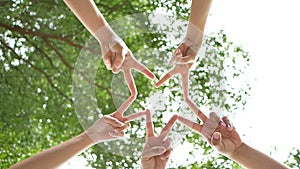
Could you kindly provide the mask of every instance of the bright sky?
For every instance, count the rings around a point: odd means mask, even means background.
[[[246,135],[243,139],[254,147],[267,153],[271,151],[275,153],[271,156],[283,162],[288,156],[288,151],[294,147],[300,148],[300,140],[298,128],[300,113],[299,109],[300,99],[299,100],[300,92],[300,65],[299,51],[300,27],[299,21],[300,11],[300,0],[233,0],[214,0],[211,10],[212,15],[208,18],[207,25],[207,30],[209,32],[223,28],[229,39],[236,44],[241,44],[245,50],[249,52],[252,57],[251,68],[251,77],[256,79],[253,85],[252,93],[245,111],[238,113],[233,120],[235,125],[240,133]],[[272,147],[272,146],[277,147],[277,154]]]
[[[289,152],[293,147],[300,148],[300,140],[298,126],[300,115],[299,107],[300,103],[300,87],[300,77],[298,74],[300,71],[299,44],[300,34],[298,30],[300,30],[299,18],[300,14],[300,0],[237,0],[214,0],[207,23],[206,31],[211,32],[223,29],[230,40],[236,44],[241,44],[243,48],[251,54],[251,69],[250,78],[255,79],[252,86],[251,98],[249,100],[245,111],[238,112],[232,120],[237,128],[241,135],[246,134],[242,137],[245,142],[262,151],[268,154],[272,151],[272,157],[282,162],[286,160]],[[184,154],[188,154],[189,146],[177,146],[174,151],[172,159],[180,159],[180,155]],[[82,162],[74,162],[77,164],[83,162],[84,160],[75,159]],[[276,152],[273,147],[276,147]]]

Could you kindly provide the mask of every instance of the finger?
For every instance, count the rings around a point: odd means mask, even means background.
[[[112,58],[112,52],[108,51],[110,52],[105,53],[105,56],[104,54],[103,58],[104,63],[109,71],[110,70],[112,69],[111,56]]]
[[[225,117],[222,117],[222,119],[225,123],[226,125],[226,127],[230,132],[233,128],[233,126],[231,122],[230,121],[227,116],[223,116]]]
[[[129,89],[132,96],[136,96],[137,95],[137,91],[134,79],[130,70],[124,70],[124,78],[127,85]]]
[[[163,146],[167,149],[169,149],[171,146],[171,144],[173,140],[171,138],[167,138],[164,142]]]
[[[134,81],[134,80],[130,71],[131,70],[125,70],[124,73],[124,78],[131,93],[131,96],[119,107],[117,112],[122,115],[124,114],[124,113],[133,102],[136,98],[136,94],[137,92],[136,87]]]
[[[204,122],[205,122],[207,118],[204,114],[194,103],[194,102],[189,99],[189,76],[187,75],[182,75],[181,73],[182,81],[183,95],[185,100],[187,104],[194,113]]]
[[[147,67],[140,63],[136,61],[136,65],[135,63],[132,68],[142,73],[147,77],[152,80],[156,77],[155,76]]]
[[[124,116],[125,121],[132,121],[142,116],[146,115],[146,110],[143,111],[129,115],[125,117]]]
[[[178,57],[182,57],[182,53],[181,53],[180,49],[175,49],[174,54],[173,52],[173,56],[170,62],[170,64],[174,65],[175,63],[176,65],[176,61]]]
[[[125,59],[125,55],[127,54],[131,54],[130,53],[127,49],[122,48],[121,52],[119,49],[116,53],[116,55],[114,59],[112,64],[114,65],[112,65],[115,69],[119,69],[122,65]]]
[[[133,102],[135,100],[130,99],[132,98],[130,96],[119,108],[116,113],[114,117],[121,117],[120,120],[123,119],[123,115],[124,113]],[[123,120],[121,121],[127,121],[125,120],[127,119]]]
[[[146,136],[147,138],[152,137],[154,137],[154,130],[152,121],[151,116],[150,110],[148,108],[146,111]]]
[[[167,74],[163,76],[164,77],[160,79],[155,85],[155,87],[159,87],[165,82],[171,78],[176,72],[174,68],[172,70],[167,73]]]
[[[130,123],[128,122],[126,123],[125,124],[125,125],[121,127],[118,127],[117,129],[118,131],[122,131],[128,128],[130,128]]]
[[[178,119],[178,115],[174,114],[176,115],[173,115],[166,125],[162,130],[160,134],[161,139],[162,138],[165,138],[167,136],[176,120]]]
[[[211,140],[211,144],[216,147],[217,150],[221,151],[224,147],[222,143],[222,137],[221,133],[217,132],[213,133]]]
[[[209,114],[209,118],[211,122],[216,123],[220,123],[218,122],[222,121],[218,115],[214,112],[212,112]]]
[[[122,131],[115,130],[113,131],[108,132],[108,135],[112,137],[123,137],[125,133]]]
[[[180,122],[192,129],[199,133],[201,132],[203,126],[199,124],[185,118],[181,116],[179,116],[178,119]]]
[[[188,98],[189,96],[189,74],[183,74],[185,75],[181,74],[182,82],[183,94],[184,98]]]
[[[151,157],[161,155],[166,152],[166,149],[162,146],[157,146],[155,147],[151,147],[151,148],[147,150],[142,153],[143,158]]]
[[[175,64],[182,64],[193,63],[194,61],[195,56],[191,55],[187,56],[181,57],[177,57],[175,62],[177,63]]]
[[[106,115],[106,116],[103,117],[104,122],[106,122],[106,123],[111,125],[115,127],[121,127],[125,125],[125,124],[121,122],[117,119],[111,116]]]
[[[206,115],[195,105],[195,103],[188,98],[185,98],[185,101],[191,110],[199,117],[202,122],[205,122],[207,119]]]
[[[160,156],[161,160],[169,159],[170,156],[172,151],[174,150],[172,149],[167,150],[161,157]]]

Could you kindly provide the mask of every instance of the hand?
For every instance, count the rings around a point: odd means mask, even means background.
[[[145,115],[146,111],[142,111],[125,117],[122,116],[121,120],[118,119],[114,117],[115,113],[108,115],[106,115],[99,119],[88,129],[85,132],[89,137],[94,144],[101,142],[108,141],[110,141],[118,138],[124,136],[124,130],[130,127],[130,125],[129,121],[131,121],[144,115]]]
[[[218,117],[215,113],[211,113],[209,118],[204,122],[204,126],[184,118],[180,116],[179,115],[178,120],[187,126],[199,133],[203,135],[211,145],[215,147],[219,152],[224,154],[230,156],[242,145],[242,141],[239,135],[235,129],[232,124],[226,116],[221,119],[218,119]]]
[[[171,138],[166,138],[173,125],[177,119],[179,115],[173,115],[172,117],[166,125],[162,130],[159,136],[155,136],[154,132],[153,125],[151,118],[151,115],[149,110],[147,110],[146,115],[146,140],[144,148],[142,153],[142,157],[141,161],[143,169],[165,169],[168,160],[171,154],[172,150],[171,146],[172,140]]]
[[[177,74],[177,73],[181,75],[183,83],[188,84],[188,82],[189,71],[191,67],[196,56],[196,53],[189,47],[184,43],[182,43],[175,51],[173,54],[173,57],[170,62],[173,65],[175,65],[173,69],[171,70],[160,79],[155,85],[156,87],[160,87],[163,83],[170,79],[173,75]],[[187,86],[183,86],[184,90],[188,90],[188,85]],[[186,81],[187,79],[187,83]]]
[[[171,70],[160,79],[155,85],[157,87],[161,86],[163,83],[170,79],[173,75],[177,74],[177,73],[181,75],[182,81],[182,85],[184,98],[188,98],[189,80],[189,72],[196,58],[198,52],[201,47],[203,39],[203,32],[200,28],[196,26],[191,23],[189,23],[187,32],[186,36],[183,41],[175,51],[174,50],[173,56],[170,62],[173,65],[175,65],[173,69]],[[205,25],[205,22],[201,23]]]
[[[131,69],[134,69],[142,73],[150,79],[154,79],[155,77],[153,73],[145,66],[137,61],[134,57],[132,53],[121,38],[117,36],[111,28],[107,25],[95,34],[97,38],[100,42],[102,50],[103,60],[108,70],[112,70],[114,73],[118,73],[120,70],[123,71],[125,81],[128,87],[131,94],[129,98],[122,104],[114,115],[118,120],[122,119],[123,114],[133,102],[136,98],[137,94],[137,91],[134,79],[131,72]]]
[[[132,68],[143,73],[148,77],[151,79],[154,79],[154,74],[148,70],[145,66],[138,62],[137,62],[129,48],[128,48],[123,40],[113,31],[109,25],[106,25],[96,32],[94,36],[96,36],[96,37],[100,43],[102,51],[103,60],[107,68],[107,69],[111,70],[115,73],[117,73],[121,70],[129,70]],[[128,63],[125,66],[124,63]]]
[[[239,148],[242,144],[242,141],[239,135],[235,129],[236,128],[232,127],[232,122],[231,124],[229,120],[226,116],[222,118],[223,122],[225,122],[225,125],[224,125],[214,132],[210,141],[210,144],[214,146],[219,152],[229,156],[233,155]]]
[[[154,78],[154,75],[143,65],[137,62],[130,52],[129,54],[126,55],[126,58],[121,68],[124,74],[124,78],[127,85],[131,94],[131,95],[118,109],[112,116],[122,121],[124,113],[133,102],[136,99],[137,91],[134,79],[131,72],[131,69],[135,69],[146,75],[146,76],[150,78]]]

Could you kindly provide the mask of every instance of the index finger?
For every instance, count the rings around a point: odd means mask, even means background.
[[[194,130],[199,133],[201,132],[203,126],[190,120],[185,118],[181,116],[179,116],[178,119],[179,121],[188,127]]]
[[[136,119],[142,116],[146,115],[146,110],[142,111],[137,113],[131,114],[125,117],[124,118],[126,122],[135,120]]]
[[[127,85],[129,89],[131,94],[134,95],[136,95],[136,91],[137,91],[134,79],[132,75],[130,70],[123,70],[124,74],[124,78]]]
[[[134,101],[136,97],[136,92],[137,94],[135,83],[131,73],[130,70],[123,70],[124,76],[124,78],[128,87],[130,91],[131,95],[125,102],[123,102],[121,106],[120,106],[115,114],[118,114],[118,117],[122,117],[124,113],[128,108]]]
[[[177,71],[173,68],[172,70],[167,73],[167,74],[163,76],[164,77],[160,79],[155,85],[156,87],[160,87],[163,83],[170,79],[176,72]]]
[[[112,63],[111,59],[112,55],[111,57],[112,53],[110,52],[108,52],[104,54],[103,59],[104,64],[105,64],[107,69],[110,70],[112,69]]]
[[[189,77],[190,76],[181,74],[182,82],[183,93],[184,99],[187,104],[192,111],[201,119],[201,121],[205,122],[207,118],[205,115],[195,104],[189,97]]]
[[[200,118],[202,122],[205,122],[207,119],[206,115],[195,105],[195,103],[188,98],[186,98],[185,101],[190,108],[197,116],[198,117]]]
[[[132,68],[140,72],[146,76],[147,77],[151,79],[152,81],[155,77],[155,76],[147,67],[140,63],[136,61],[134,62],[136,62],[133,66]]]
[[[152,121],[151,114],[149,109],[147,109],[146,112],[146,136],[147,138],[152,137],[154,137],[155,136],[154,131],[154,129]]]
[[[166,125],[162,130],[160,134],[161,139],[162,138],[165,138],[167,136],[176,120],[178,119],[178,115],[174,114],[176,115],[173,115]]]

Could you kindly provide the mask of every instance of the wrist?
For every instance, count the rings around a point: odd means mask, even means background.
[[[186,35],[184,39],[183,43],[186,43],[187,46],[192,48],[195,51],[193,52],[198,52],[198,51],[200,48],[202,44],[203,40],[203,34],[204,36],[202,29],[201,31],[198,27],[191,23],[189,23]]]
[[[228,155],[231,159],[237,159],[242,153],[243,155],[243,151],[244,153],[245,151],[249,146],[243,142],[242,141],[241,145],[236,148],[232,153]]]
[[[94,33],[94,37],[101,43],[101,45],[105,44],[109,44],[113,41],[117,39],[120,39],[118,35],[117,35],[109,25],[110,24],[105,24],[104,26],[99,29],[99,30]]]
[[[88,146],[94,145],[95,143],[94,142],[89,136],[86,132],[84,132],[79,135],[80,139],[81,141],[82,139],[82,142],[86,144]]]

